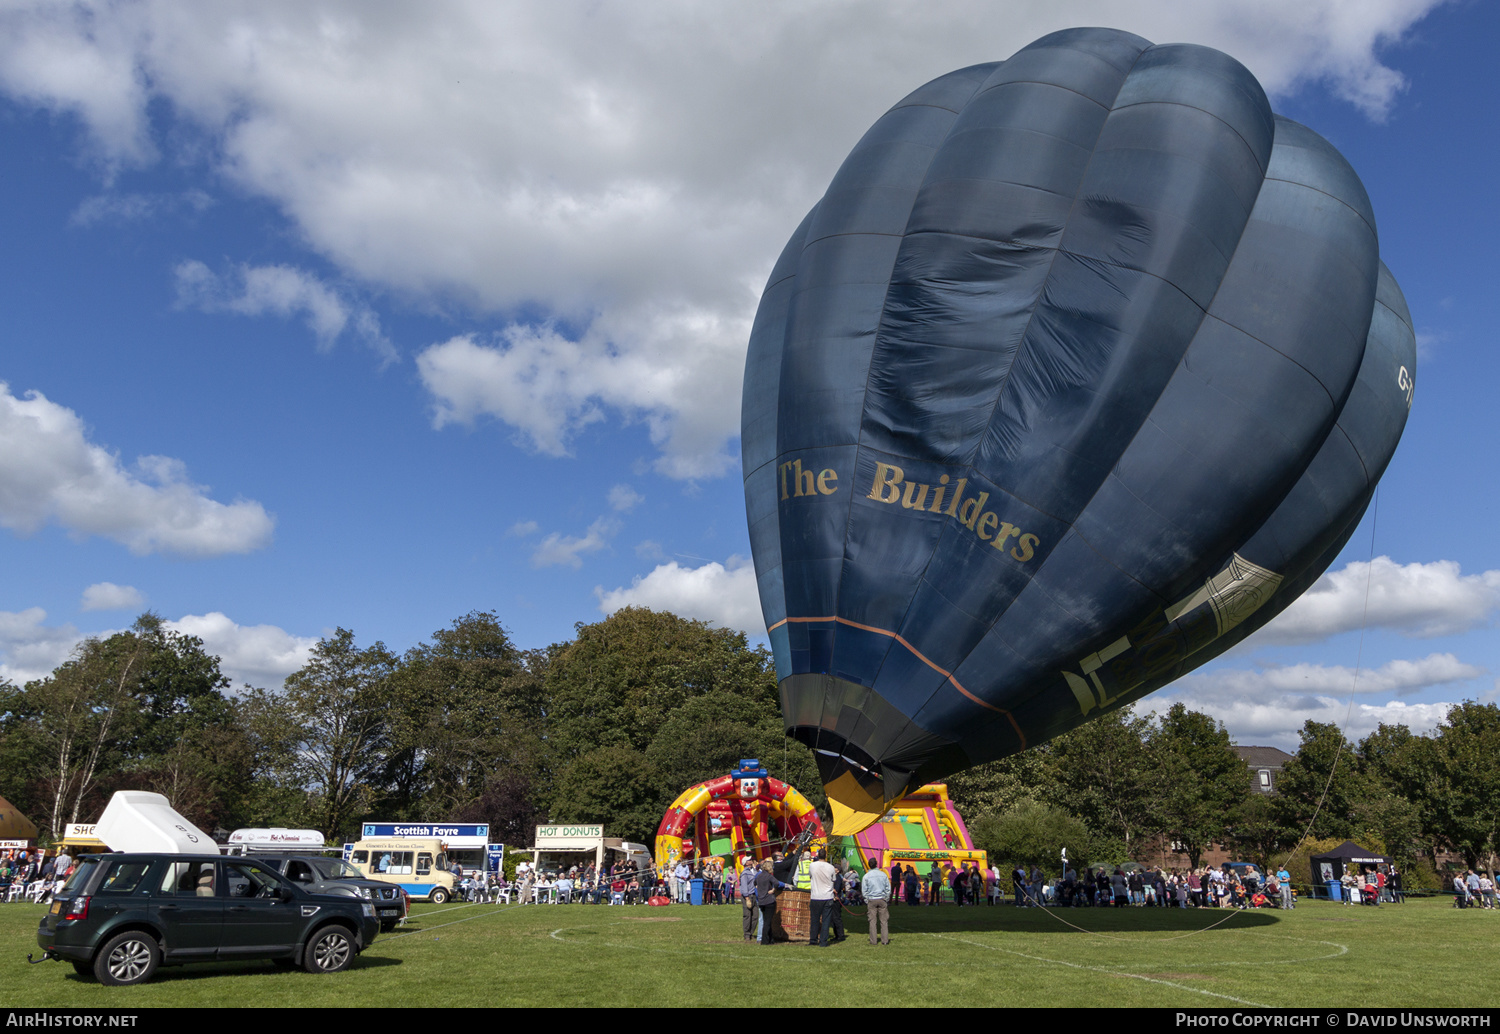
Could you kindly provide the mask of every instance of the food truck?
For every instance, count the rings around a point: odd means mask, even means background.
[[[427,838],[441,840],[447,859],[446,869],[457,863],[468,875],[494,869],[489,859],[501,845],[489,844],[490,826],[485,823],[429,822],[388,822],[376,821],[362,824],[360,836],[362,840],[380,839]],[[346,854],[353,846],[345,846]]]
[[[450,870],[452,863],[444,851],[443,841],[430,837],[379,837],[360,840],[353,845],[347,861],[369,879],[398,884],[411,898],[442,904],[457,896],[458,878]]]
[[[650,852],[644,845],[602,835],[604,826],[596,824],[551,824],[536,826],[534,844],[531,849],[534,871],[541,873],[564,873],[575,867],[582,868],[592,863],[598,872],[608,861],[647,873],[653,868]]]

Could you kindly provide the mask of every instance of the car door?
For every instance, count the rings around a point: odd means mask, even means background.
[[[213,959],[218,951],[224,916],[225,900],[220,893],[222,880],[215,858],[185,858],[167,863],[156,890],[154,906],[157,921],[164,935],[162,948],[165,958],[185,961]]]
[[[310,916],[309,907],[315,910],[319,907],[307,901],[305,895],[268,866],[255,860],[227,859],[220,862],[225,878],[226,904],[220,958],[288,956],[295,949]]]

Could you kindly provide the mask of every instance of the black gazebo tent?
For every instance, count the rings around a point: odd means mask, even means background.
[[[1377,854],[1350,841],[1345,841],[1342,845],[1328,852],[1312,856],[1310,860],[1312,881],[1315,887],[1324,887],[1330,882],[1340,880],[1345,870],[1351,868],[1357,872],[1362,866],[1387,865],[1393,861],[1390,857]]]

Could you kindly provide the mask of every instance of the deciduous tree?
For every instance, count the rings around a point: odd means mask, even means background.
[[[1227,730],[1211,717],[1177,703],[1161,716],[1148,744],[1157,759],[1164,782],[1159,813],[1162,832],[1188,853],[1192,867],[1198,868],[1203,853],[1213,843],[1222,841],[1249,793],[1245,764],[1232,748]]]
[[[285,680],[284,694],[289,716],[297,728],[299,768],[303,784],[317,801],[317,827],[334,836],[349,831],[353,820],[365,811],[380,790],[379,777],[388,764],[390,687],[389,680],[398,659],[378,641],[365,649],[357,648],[353,632],[339,627],[333,636],[320,640],[307,664]]]

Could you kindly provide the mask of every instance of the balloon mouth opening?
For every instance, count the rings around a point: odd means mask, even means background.
[[[968,767],[971,763],[957,743],[926,731],[872,688],[838,676],[820,673],[801,673],[787,677],[779,685],[788,734],[812,749],[832,814],[831,835],[850,836],[878,822],[891,806],[933,777]]]
[[[812,747],[832,816],[831,835],[840,836],[854,835],[879,821],[884,814],[916,785],[913,774],[877,762],[865,752],[847,742],[835,742],[825,729],[793,729],[791,735]]]

